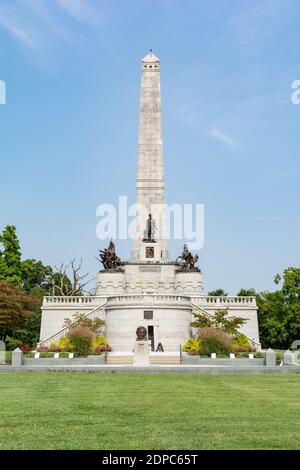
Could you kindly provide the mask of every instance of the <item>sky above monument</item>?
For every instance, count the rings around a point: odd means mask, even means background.
[[[140,62],[151,47],[161,62],[161,76],[166,190],[168,203],[203,203],[205,207],[205,244],[199,254],[206,290],[222,287],[230,294],[236,294],[240,288],[274,289],[273,276],[288,266],[299,266],[300,200],[300,143],[299,138],[300,106],[292,103],[292,82],[300,79],[300,0],[185,0],[105,0],[0,0],[0,79],[6,83],[6,104],[0,107],[0,231],[7,224],[16,225],[22,245],[23,257],[41,259],[44,263],[58,265],[72,257],[83,258],[85,270],[93,277],[100,267],[94,256],[107,244],[96,237],[96,206],[105,202],[117,204],[119,195],[127,195],[132,204],[135,199],[135,190],[140,82]],[[124,259],[129,259],[132,242],[116,240],[117,252]],[[184,240],[169,242],[172,259],[181,252]]]

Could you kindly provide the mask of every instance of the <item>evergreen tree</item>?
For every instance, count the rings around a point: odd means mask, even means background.
[[[11,225],[7,225],[0,236],[0,242],[3,248],[0,251],[0,280],[2,280],[21,287],[22,272],[21,261],[21,255],[20,244],[16,232],[16,227]]]

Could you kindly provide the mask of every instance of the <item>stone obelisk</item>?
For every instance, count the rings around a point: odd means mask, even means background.
[[[151,50],[143,59],[141,65],[140,119],[139,124],[139,139],[136,196],[137,209],[136,224],[137,239],[135,240],[132,255],[132,262],[169,262],[169,257],[167,243],[165,208],[165,197],[163,151],[161,102],[160,81],[160,61]]]

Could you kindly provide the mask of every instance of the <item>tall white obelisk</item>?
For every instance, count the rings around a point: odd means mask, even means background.
[[[169,262],[169,257],[167,243],[165,208],[165,197],[162,128],[161,100],[160,85],[160,61],[151,50],[143,59],[141,65],[141,83],[140,106],[139,139],[136,196],[137,209],[136,226],[138,237],[135,241],[132,253],[132,262]],[[151,222],[149,215],[151,213]]]

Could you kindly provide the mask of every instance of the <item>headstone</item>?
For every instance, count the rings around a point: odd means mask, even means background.
[[[150,363],[149,346],[147,341],[139,340],[138,339],[135,343],[134,348],[134,365],[139,366],[148,366]]]
[[[249,353],[249,359],[254,359],[254,354],[253,353]]]
[[[23,352],[18,348],[14,350],[12,354],[12,366],[21,366],[23,363]]]
[[[275,367],[276,363],[276,355],[274,351],[270,348],[266,351],[265,358],[265,366],[270,367]]]
[[[235,359],[235,354],[234,353],[230,353],[230,359]]]
[[[211,359],[216,359],[216,353],[211,353]]]
[[[40,352],[36,352],[34,356],[34,359],[39,359],[40,357]]]
[[[6,349],[4,341],[0,340],[0,364],[4,364],[6,363],[6,359],[5,354]]]
[[[293,352],[289,350],[286,350],[283,355],[283,365],[294,365],[295,363],[295,357]]]
[[[291,345],[291,350],[298,350],[296,349],[300,348],[300,340],[294,340]]]
[[[293,352],[295,363],[298,363],[299,359],[299,356],[300,352],[298,348],[297,350],[293,351]]]
[[[69,354],[68,358],[71,359],[75,358],[74,357],[74,353],[69,353]]]
[[[59,359],[59,353],[54,353],[54,359]]]

